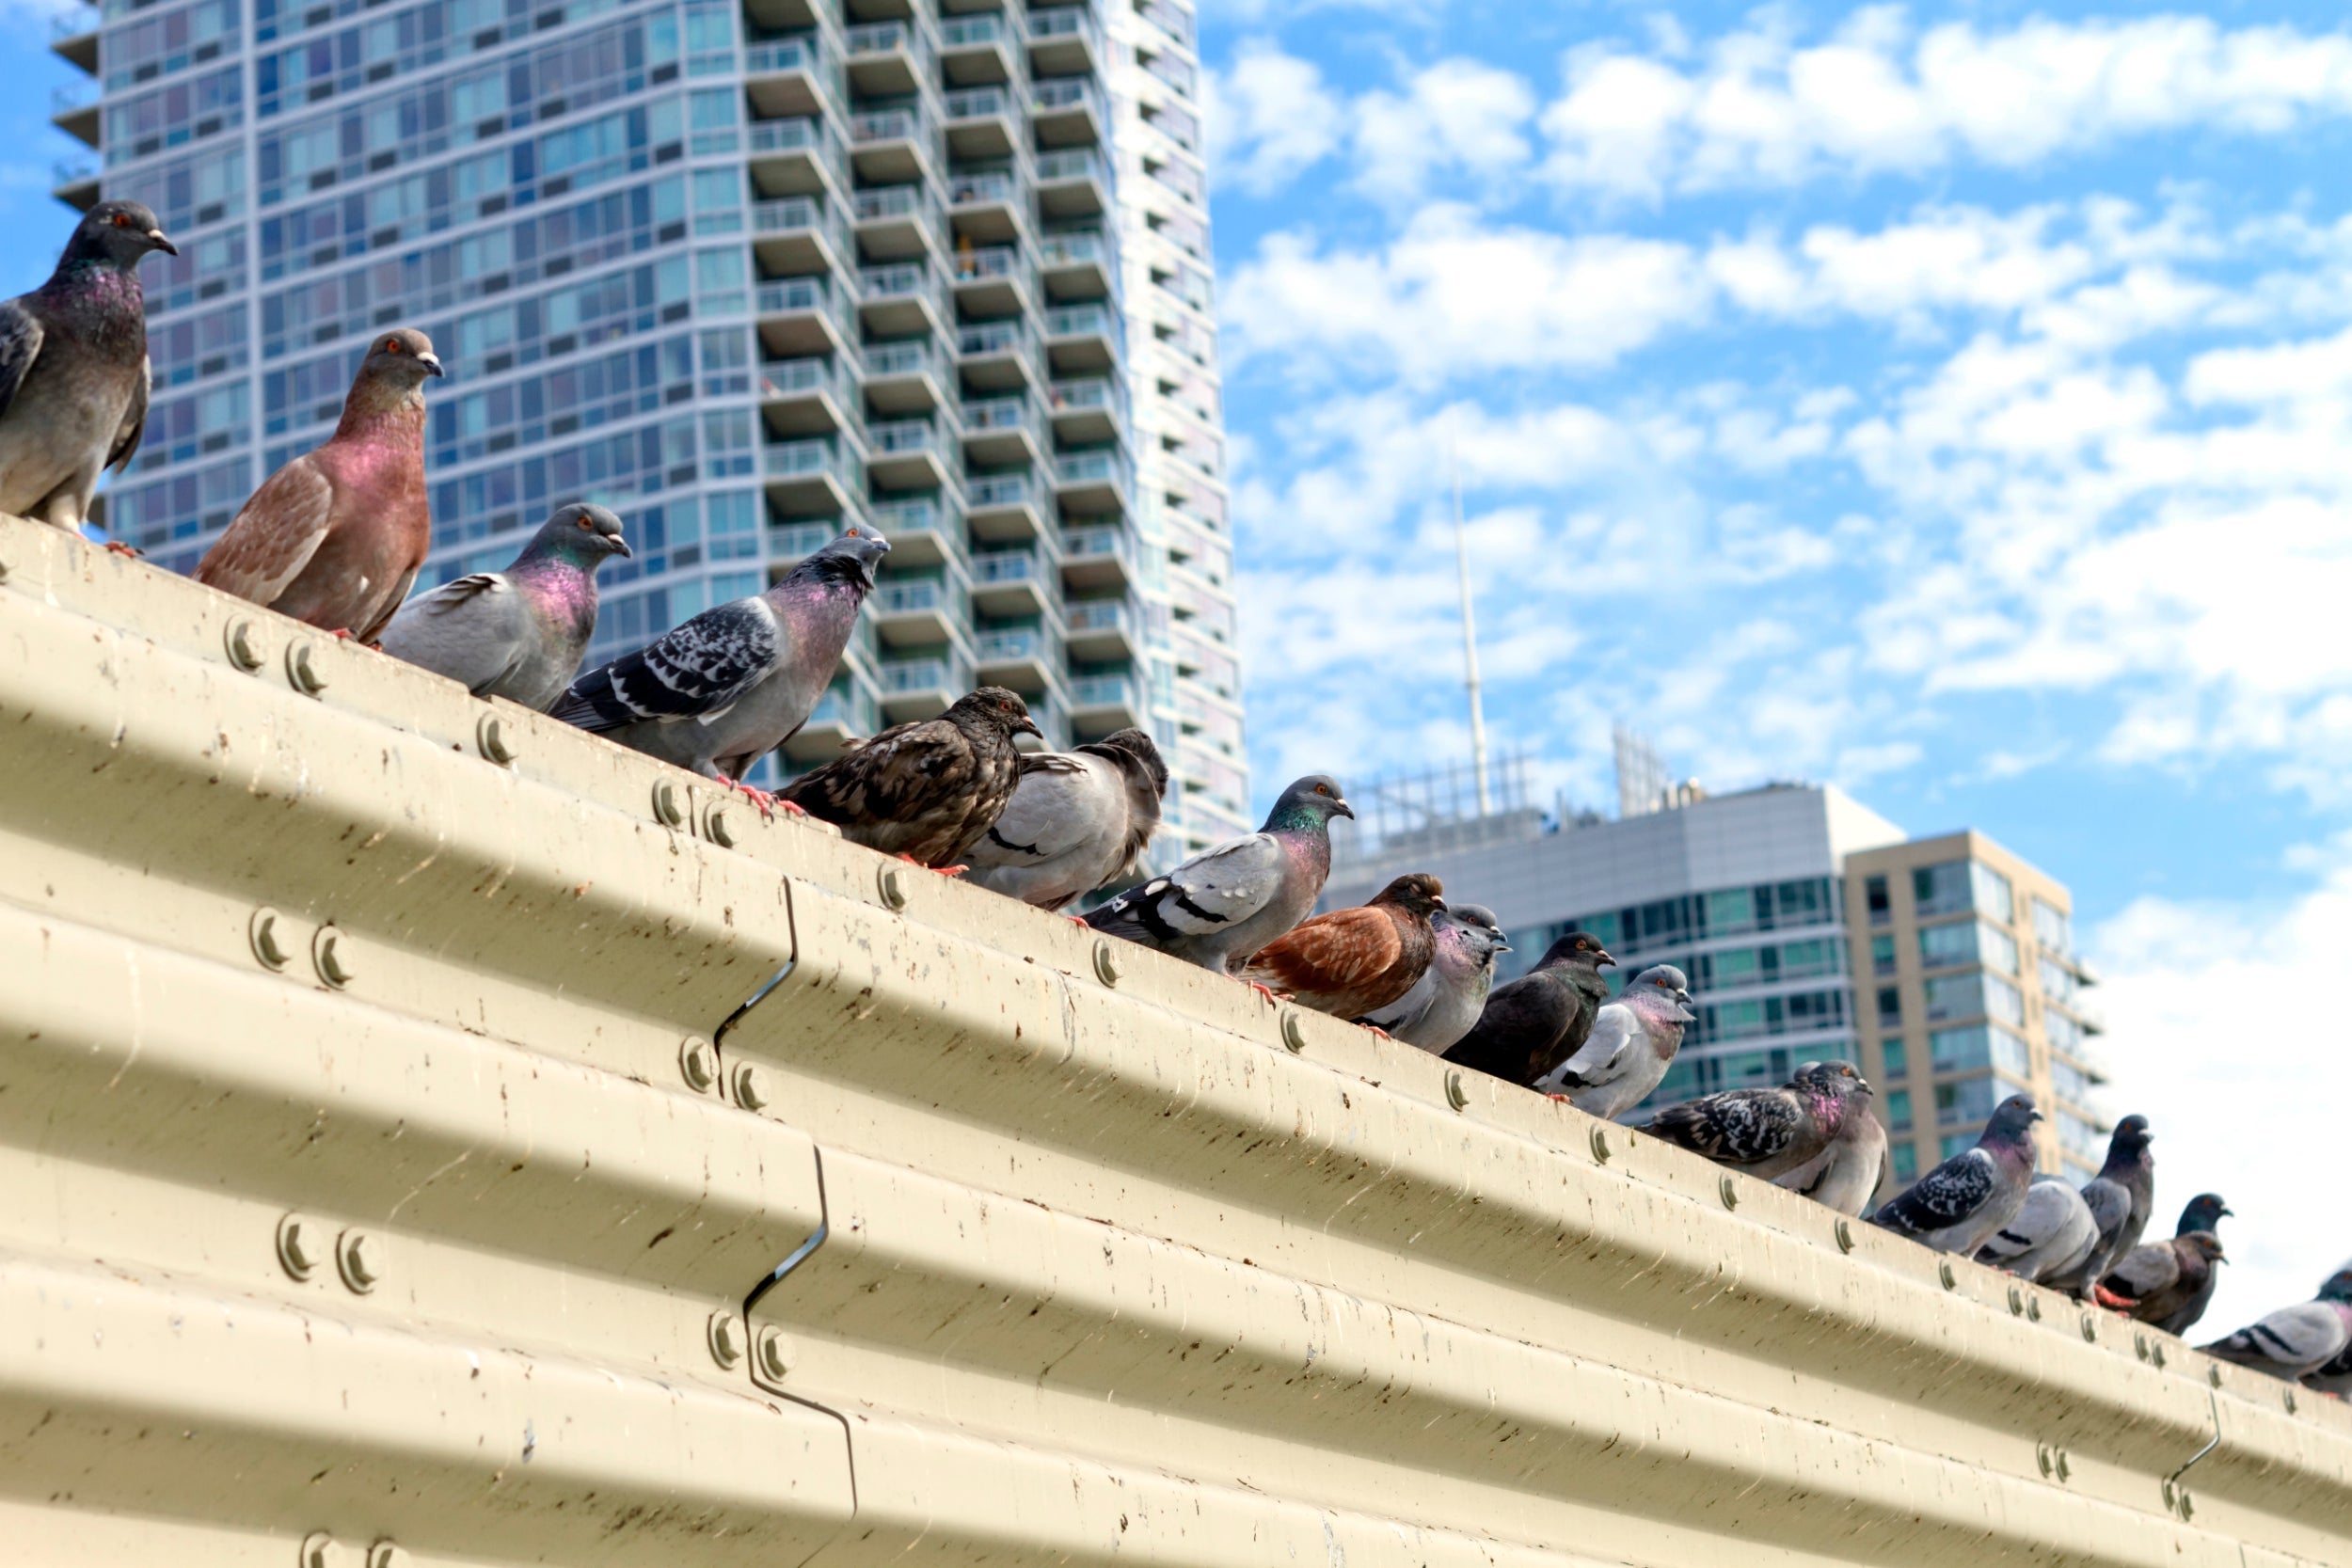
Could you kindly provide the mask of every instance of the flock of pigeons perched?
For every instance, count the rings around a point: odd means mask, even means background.
[[[596,620],[598,565],[630,552],[616,515],[588,502],[561,506],[504,572],[474,574],[410,597],[432,541],[423,460],[424,383],[444,372],[425,334],[403,328],[372,340],[333,435],[268,476],[196,570],[199,581],[593,732],[785,809],[834,822],[847,838],[1050,911],[1132,878],[1158,824],[1169,774],[1151,736],[1132,728],[1064,753],[1019,751],[1016,736],[1040,735],[1020,695],[995,687],[971,691],[939,718],[889,728],[770,795],[742,784],[751,768],[800,730],[830,685],[888,542],[853,525],[762,593],[703,611],[635,652],[580,673]],[[1285,788],[1261,830],[1207,849],[1091,909],[1084,924],[1615,1120],[1643,1103],[1662,1081],[1693,1015],[1687,977],[1671,964],[1643,969],[1614,1000],[1601,970],[1616,962],[1590,932],[1563,935],[1526,976],[1492,986],[1505,937],[1488,909],[1447,903],[1437,877],[1400,876],[1365,905],[1311,916],[1330,870],[1329,820],[1353,814],[1332,778],[1311,774]],[[2100,1173],[2081,1189],[2034,1172],[2032,1101],[2021,1095],[2000,1104],[1979,1140],[1880,1207],[1874,1224],[2182,1333],[2201,1317],[2223,1259],[2218,1196],[2192,1200],[2171,1240],[2142,1244],[2154,1188],[2146,1119],[2123,1118]],[[145,206],[107,200],[83,218],[46,284],[0,307],[0,509],[80,532],[103,470],[128,466],[143,432],[150,385],[138,261],[175,247]],[[1644,1130],[1715,1162],[1859,1216],[1883,1179],[1888,1145],[1870,1085],[1850,1063],[1805,1063],[1784,1086],[1718,1093],[1659,1112]],[[2352,1383],[2352,1265],[2307,1304],[2284,1309],[2206,1348],[2214,1354],[2338,1393]]]

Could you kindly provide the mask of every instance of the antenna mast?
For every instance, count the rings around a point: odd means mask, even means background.
[[[1458,452],[1450,441],[1449,455],[1453,473],[1454,516],[1472,753],[1478,811],[1482,817],[1490,815],[1488,760],[1475,630],[1473,599],[1469,570]]]

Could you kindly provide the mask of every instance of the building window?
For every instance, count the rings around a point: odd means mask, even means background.
[[[1996,1101],[1997,1085],[1991,1076],[1980,1076],[1936,1085],[1933,1091],[1938,1125],[1947,1127],[1981,1121],[1990,1117]]]
[[[1890,1037],[1882,1041],[1881,1048],[1884,1077],[1890,1080],[1907,1077],[1907,1053],[1904,1040],[1899,1037]]]
[[[2023,993],[2011,983],[1991,974],[1972,974],[1931,978],[1925,982],[1926,1017],[1931,1022],[1984,1015],[2017,1027],[2024,1026]]]
[[[1890,1163],[1894,1180],[1899,1184],[1911,1182],[1917,1177],[1917,1158],[1915,1146],[1909,1143],[1894,1145],[1890,1150]]]
[[[2038,961],[2037,970],[2042,990],[2045,998],[2062,1004],[2070,1003],[2077,991],[2077,982],[2074,973],[2063,964],[2048,957],[2042,957]]]
[[[1899,1133],[1910,1131],[1913,1125],[1911,1096],[1909,1090],[1894,1090],[1885,1098],[1889,1125],[1892,1132]]]
[[[1975,1146],[1979,1140],[1978,1134],[1963,1132],[1955,1134],[1947,1134],[1941,1138],[1939,1148],[1941,1159],[1949,1159],[1964,1152]]]
[[[1877,997],[1878,1022],[1882,1028],[1899,1026],[1901,1018],[1899,991],[1895,986],[1878,989]]]
[[[2096,1161],[2101,1155],[2102,1138],[2096,1125],[2062,1108],[2053,1117],[2061,1148],[2088,1161]]]
[[[2055,1093],[2058,1099],[2080,1104],[2086,1101],[2090,1087],[2090,1079],[2081,1069],[2060,1058],[2053,1057],[2051,1064],[2051,1075]]]
[[[2010,1033],[1985,1025],[1936,1031],[1930,1036],[1931,1061],[1934,1071],[1979,1071],[1994,1068],[2022,1080],[2029,1079],[2028,1055],[2025,1042]]]
[[[2083,1032],[2080,1025],[2071,1017],[2054,1008],[2045,1008],[2042,1015],[2044,1031],[2052,1045],[2060,1050],[2079,1053],[2082,1047]]]
[[[1885,974],[1894,973],[1897,967],[1897,957],[1894,938],[1890,935],[1882,935],[1871,938],[1870,948],[1873,974]]]
[[[1913,873],[1913,891],[1917,914],[1923,917],[1970,911],[1981,912],[2005,925],[2014,917],[2013,895],[2009,880],[1979,862],[1957,861],[1915,869]]]
[[[1891,904],[1887,879],[1883,876],[1874,876],[1866,879],[1865,890],[1869,924],[1874,925],[1887,924],[1891,919]]]
[[[2043,947],[2062,955],[2072,955],[2073,949],[2070,914],[2037,896],[2031,899],[2032,925],[2037,942]]]
[[[2011,975],[2018,974],[2019,949],[2015,939],[2005,929],[1979,921],[1923,927],[1917,934],[1922,965],[1932,969],[1979,962]]]

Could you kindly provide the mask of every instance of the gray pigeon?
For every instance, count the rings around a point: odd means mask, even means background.
[[[1533,1086],[1542,1093],[1566,1100],[1586,1113],[1609,1121],[1640,1104],[1662,1080],[1677,1051],[1687,1023],[1695,1020],[1685,973],[1672,965],[1654,965],[1639,974],[1617,1000],[1598,1009],[1590,1037],[1579,1052]]]
[[[2352,1345],[2328,1362],[2304,1376],[2303,1381],[2308,1387],[2341,1398],[2352,1397]]]
[[[40,289],[0,305],[0,510],[79,532],[103,470],[126,467],[138,449],[151,386],[138,262],[151,252],[178,253],[149,208],[133,201],[98,202],[78,223],[51,277]]]
[[[1889,1163],[1887,1132],[1870,1104],[1875,1095],[1866,1081],[1857,1079],[1857,1086],[1849,1091],[1835,1134],[1817,1158],[1774,1179],[1774,1184],[1807,1196],[1839,1213],[1857,1217],[1865,1212],[1883,1181]]]
[[[1534,1084],[1581,1049],[1590,1037],[1598,1009],[1609,1001],[1609,983],[1599,970],[1616,964],[1597,936],[1584,930],[1571,930],[1555,939],[1528,974],[1493,989],[1481,1014],[1470,1030],[1443,1053],[1446,1060],[1524,1086]]]
[[[2044,1176],[2034,1179],[2017,1213],[2005,1223],[1977,1253],[1977,1260],[2034,1282],[2049,1279],[2078,1268],[2089,1258],[2099,1241],[2099,1226],[2082,1195],[2060,1178]]]
[[[1642,1131],[1732,1169],[1771,1181],[1819,1161],[1849,1118],[1871,1119],[1869,1085],[1850,1063],[1806,1062],[1784,1087],[1725,1091],[1664,1108]]]
[[[753,764],[798,732],[832,682],[861,605],[875,585],[874,568],[890,546],[868,528],[857,524],[804,560],[763,594],[706,610],[644,648],[579,676],[551,710],[554,717],[701,775],[739,784]]]
[[[1872,1223],[1940,1251],[1972,1257],[2023,1207],[2033,1170],[2034,1153],[2030,1128],[2042,1117],[2028,1096],[2017,1095],[1999,1103],[1976,1145],[1942,1163],[1876,1212]]]
[[[1295,927],[1312,909],[1329,872],[1328,822],[1333,816],[1354,816],[1334,780],[1323,774],[1298,778],[1281,793],[1260,832],[1228,841],[1187,859],[1168,874],[1147,881],[1089,913],[1087,923],[1096,928],[1226,974],[1232,974],[1257,951]]]
[[[2087,1256],[2073,1268],[2042,1276],[2046,1284],[2079,1297],[2090,1294],[2116,1260],[2137,1244],[2153,1209],[2153,1173],[2147,1117],[2135,1115],[2123,1117],[2112,1133],[2109,1151],[2099,1174],[2082,1189],[2082,1197],[2097,1226],[2097,1239]]]
[[[382,633],[381,648],[391,656],[463,683],[476,696],[497,696],[543,711],[562,694],[576,674],[597,619],[596,570],[606,558],[630,555],[618,516],[601,506],[576,502],[557,510],[504,572],[466,575],[406,601]]]
[[[1360,1017],[1355,1022],[1385,1031],[1395,1039],[1440,1055],[1470,1030],[1483,1011],[1492,983],[1496,956],[1510,949],[1491,911],[1477,905],[1456,905],[1438,911],[1432,919],[1436,941],[1432,961],[1411,990],[1396,1002]]]
[[[1150,735],[1129,727],[1067,752],[1025,753],[1011,800],[991,828],[963,852],[970,881],[1043,910],[1057,910],[1084,893],[1111,884],[1131,873],[1159,824],[1169,774]]]
[[[2201,1348],[2220,1359],[2293,1380],[2328,1368],[2352,1346],[2352,1266],[2345,1266],[2329,1276],[2313,1301],[2274,1311],[2250,1326]]]
[[[2180,1336],[2201,1318],[2219,1281],[2211,1265],[2223,1260],[2217,1232],[2219,1219],[2233,1213],[2219,1195],[2206,1192],[2192,1198],[2181,1213],[2172,1241],[2141,1244],[2117,1259],[2093,1293],[2099,1303]],[[2200,1235],[2211,1238],[2211,1245],[2184,1248],[2177,1244]]]

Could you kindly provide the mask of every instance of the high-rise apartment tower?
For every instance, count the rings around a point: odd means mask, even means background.
[[[114,0],[63,22],[56,49],[94,79],[60,96],[56,121],[101,160],[60,168],[58,196],[85,210],[103,193],[149,202],[183,247],[147,268],[156,392],[142,452],[107,499],[111,531],[185,571],[266,472],[330,430],[367,337],[393,323],[424,326],[452,370],[434,388],[427,456],[437,539],[425,583],[502,564],[554,504],[585,496],[622,512],[638,554],[608,570],[595,657],[632,645],[702,608],[755,590],[849,521],[869,521],[896,546],[836,686],[784,759],[789,768],[830,756],[844,738],[933,711],[982,680],[1020,689],[1057,744],[1140,724],[1157,736],[1173,767],[1168,855],[1248,826],[1194,21],[1183,0]]]

